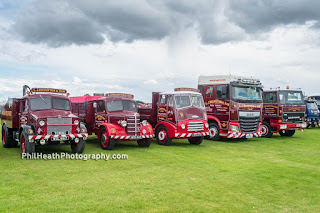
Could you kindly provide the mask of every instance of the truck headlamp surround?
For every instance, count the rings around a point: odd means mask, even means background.
[[[287,129],[287,125],[280,125],[280,129]]]
[[[39,125],[42,126],[46,125],[45,124],[45,121],[41,120],[40,122],[39,120]]]
[[[181,124],[181,129],[185,129],[185,124]]]
[[[234,125],[230,125],[230,130],[233,132],[240,132],[239,129],[239,127]]]
[[[126,127],[127,125],[127,121],[121,121],[121,125],[122,127]]]
[[[74,120],[74,124],[77,125],[79,124],[79,120]]]
[[[146,121],[148,120],[144,120],[141,122],[143,126],[146,126],[148,122]]]
[[[205,123],[205,128],[209,128],[209,124],[207,123]]]

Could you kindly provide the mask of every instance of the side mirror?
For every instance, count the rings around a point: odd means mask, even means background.
[[[97,102],[93,103],[93,108],[97,108],[97,103],[95,103]]]

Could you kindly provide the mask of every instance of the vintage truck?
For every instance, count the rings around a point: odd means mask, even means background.
[[[205,135],[209,135],[207,117],[202,96],[197,89],[187,88],[176,88],[174,92],[152,92],[152,107],[142,107],[138,109],[142,120],[147,120],[153,127],[155,129],[157,141],[159,145],[170,145],[173,139],[183,139],[187,138],[190,144],[200,145]]]
[[[306,115],[305,119],[307,123],[307,128],[314,127],[315,127],[317,124],[319,128],[320,127],[320,123],[319,119],[320,113],[317,104],[316,100],[309,98],[308,100],[308,97],[305,101],[306,107]]]
[[[294,135],[296,130],[302,130],[306,128],[307,124],[305,121],[305,116],[306,108],[303,97],[302,91],[299,89],[290,89],[287,85],[287,89],[283,89],[277,88],[269,90],[263,92],[263,117],[262,132],[262,136],[270,138],[274,133],[278,133],[282,136],[288,136],[290,137]]]
[[[58,145],[62,144],[71,145],[72,152],[77,153],[82,153],[85,148],[85,141],[88,135],[85,126],[80,123],[79,118],[71,112],[70,100],[67,94],[66,90],[45,88],[36,88],[30,89],[26,84],[23,88],[23,98],[9,98],[7,102],[3,107],[1,113],[2,135],[2,143],[5,148],[13,147],[17,147],[19,141],[22,154],[23,153],[35,153],[35,146],[54,145]]]
[[[208,139],[215,140],[219,140],[221,137],[226,138],[244,138],[261,137],[262,105],[262,84],[259,79],[255,79],[251,77],[247,77],[228,75],[218,75],[214,76],[199,76],[198,83],[198,87],[204,99],[206,109],[208,116],[210,134]]]
[[[72,105],[72,112],[80,117],[82,122],[84,122],[89,135],[95,134],[100,142],[102,149],[111,150],[113,149],[116,141],[121,141],[126,140],[133,141],[137,141],[138,145],[142,147],[149,147],[152,139],[154,135],[152,127],[145,119],[140,122],[140,116],[137,110],[137,105],[133,98],[135,97],[131,94],[117,93],[110,93],[103,96],[85,96],[71,97]]]

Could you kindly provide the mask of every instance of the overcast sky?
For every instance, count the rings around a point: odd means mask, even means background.
[[[0,0],[0,101],[12,97],[21,97],[23,84],[27,84],[32,87],[48,87],[66,89],[74,96],[97,92],[122,92],[134,94],[137,100],[151,101],[151,91],[171,91],[177,87],[197,87],[198,75],[234,74],[238,75],[253,76],[261,79],[266,88],[289,85],[294,88],[301,88],[308,94],[320,91],[320,59],[320,1],[314,0],[260,0],[224,0],[186,0],[182,1],[164,0],[54,0]]]

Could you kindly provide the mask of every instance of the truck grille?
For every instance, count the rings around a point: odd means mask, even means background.
[[[302,112],[301,114],[301,112],[293,113],[288,113],[284,112],[283,115],[283,122],[288,123],[295,123],[302,122],[305,115],[306,114]]]
[[[204,126],[203,122],[189,122],[188,129],[189,132],[202,131],[204,130]]]
[[[134,136],[140,135],[140,115],[138,114],[133,115],[135,116],[128,116],[127,119],[127,131],[128,135],[133,135],[131,136],[136,135]]]
[[[71,134],[72,132],[72,127],[71,125],[69,126],[47,126],[47,134],[54,135]],[[72,124],[72,118],[48,118],[47,120],[47,124]]]
[[[259,126],[260,118],[261,117],[239,117],[240,123],[240,128],[242,133],[253,133],[257,132]]]

